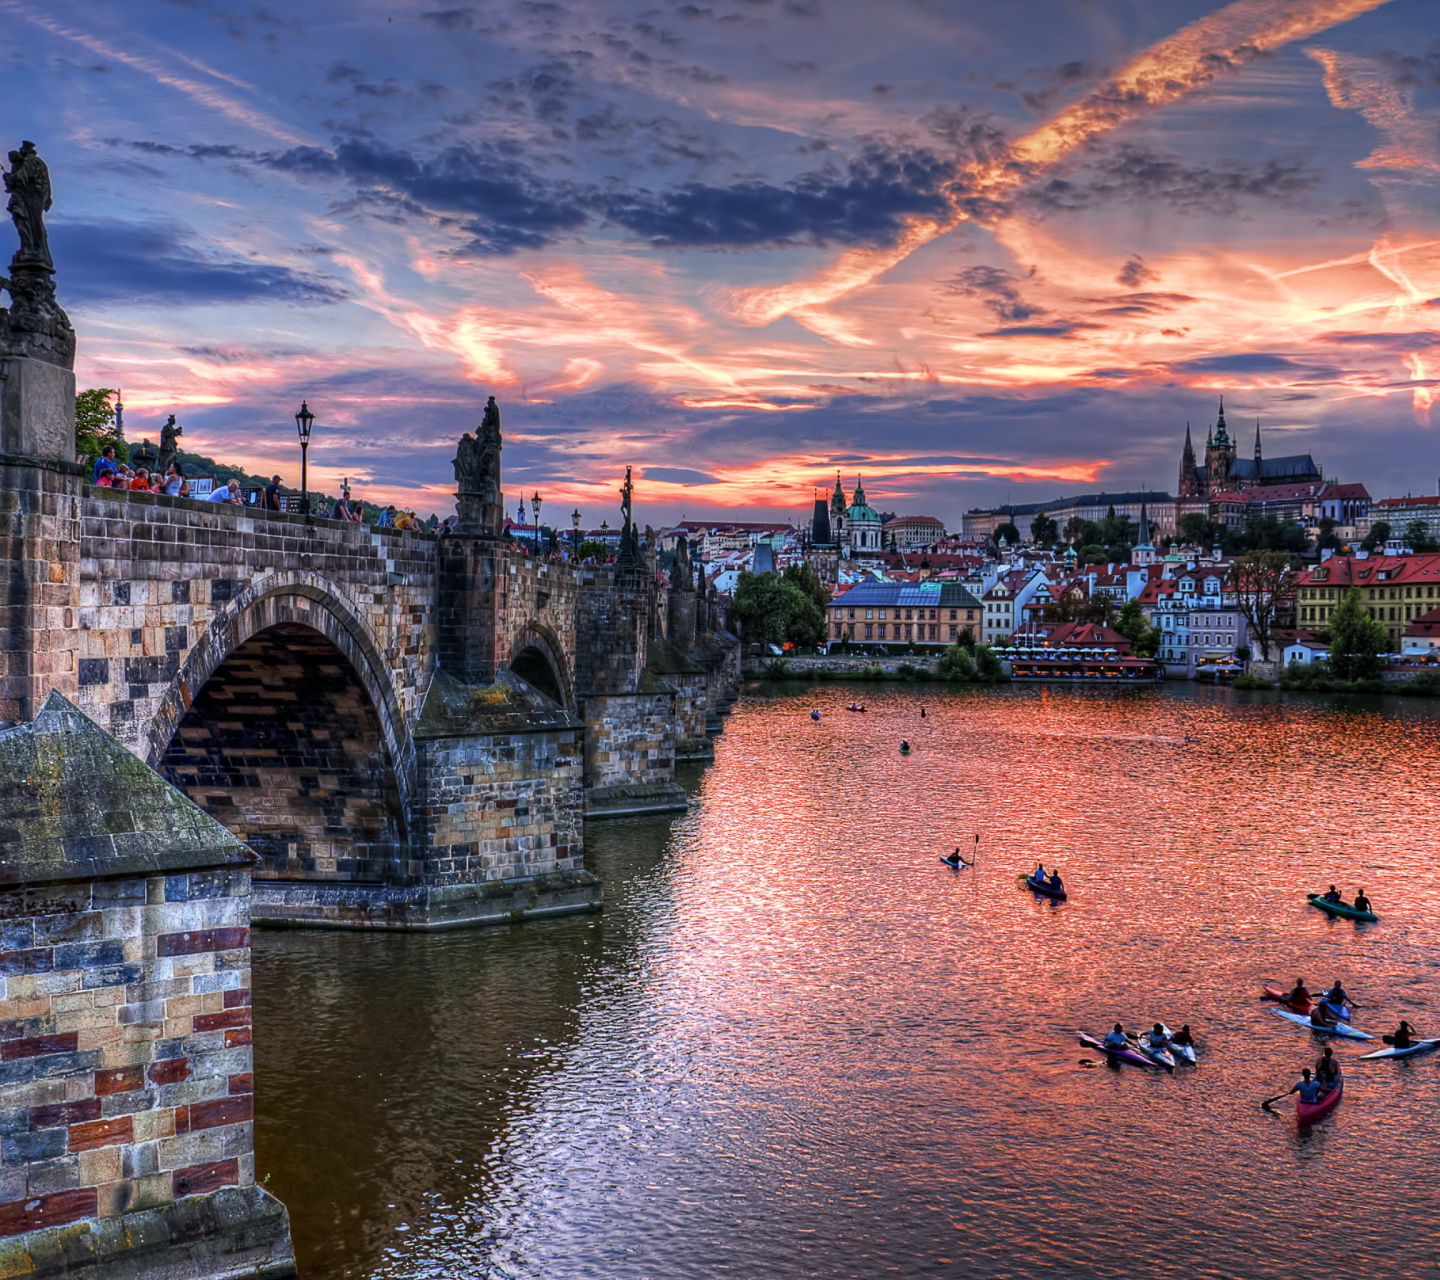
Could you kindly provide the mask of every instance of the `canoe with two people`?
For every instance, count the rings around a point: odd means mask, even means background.
[[[1296,1117],[1299,1124],[1308,1125],[1329,1115],[1341,1102],[1343,1095],[1343,1080],[1337,1072],[1333,1086],[1328,1087],[1312,1075],[1311,1068],[1302,1068],[1301,1079],[1286,1092],[1264,1101],[1261,1106],[1268,1109],[1272,1103],[1293,1094],[1297,1095],[1296,1106]]]
[[[1308,894],[1307,899],[1313,906],[1329,915],[1341,917],[1363,922],[1378,922],[1379,917],[1373,910],[1373,905],[1362,887],[1358,892],[1353,904],[1346,903],[1336,886],[1332,884],[1324,894]]]
[[[1061,900],[1068,896],[1058,868],[1053,868],[1048,878],[1042,861],[1033,872],[1024,877],[1025,883],[1032,891]]]

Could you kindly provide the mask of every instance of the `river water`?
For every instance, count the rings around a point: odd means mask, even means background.
[[[1440,1035],[1440,884],[1434,872],[1440,715],[1422,700],[1292,700],[1212,688],[982,689],[848,685],[750,692],[734,710],[686,816],[590,824],[587,856],[607,886],[604,914],[429,937],[267,932],[255,937],[257,1136],[260,1171],[290,1208],[303,1277],[681,1280],[688,1277],[1115,1277],[1145,1271],[1219,1277],[1292,1277],[1336,1270],[1378,1278],[1440,1275],[1436,1174],[1440,1150],[1440,1054],[1397,1063],[1356,1061],[1367,1046],[1338,1044],[1348,1080],[1343,1106],[1313,1130],[1257,1106],[1314,1061],[1318,1043],[1258,1000],[1261,980],[1344,980],[1359,1000],[1356,1025],[1379,1034],[1400,1017]],[[1202,1061],[1173,1075],[1088,1065],[1073,1033],[1115,1022],[1192,1024]],[[1382,919],[1377,926],[1331,921],[1305,905],[1305,891],[1365,886]],[[1015,877],[1041,857],[1062,867],[1072,897],[1059,906],[1020,890]],[[936,857],[979,833],[978,867],[952,873]],[[870,711],[843,711],[857,693]]]

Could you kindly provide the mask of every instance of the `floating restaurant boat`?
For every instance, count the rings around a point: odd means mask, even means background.
[[[1152,682],[1164,679],[1164,668],[1153,659],[1129,656],[1107,647],[1057,646],[1011,646],[995,649],[996,655],[1008,666],[1012,680],[1051,681],[1070,683],[1111,682]]]

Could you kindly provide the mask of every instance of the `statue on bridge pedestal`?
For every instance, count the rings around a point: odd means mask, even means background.
[[[501,465],[500,455],[502,447],[499,408],[492,394],[488,399],[476,435],[465,433],[459,440],[453,465],[457,488],[458,527],[481,525],[498,532],[499,525]]]
[[[68,318],[56,299],[53,278],[54,270],[44,220],[53,203],[48,167],[37,153],[34,142],[25,139],[18,150],[9,151],[10,169],[2,175],[9,197],[7,209],[19,235],[20,247],[11,260],[9,280],[0,278],[0,287],[9,291],[12,303],[8,311],[0,310],[0,353],[28,357],[68,369],[73,367],[75,336]]]

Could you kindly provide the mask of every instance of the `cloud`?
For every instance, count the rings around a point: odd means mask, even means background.
[[[125,223],[109,220],[90,222],[62,221],[50,226],[50,239],[62,283],[62,297],[84,303],[121,300],[188,305],[252,303],[319,304],[343,301],[348,295],[338,283],[276,264],[212,257],[191,246],[184,228],[164,223]]]
[[[1057,323],[1042,325],[1015,325],[1002,327],[979,335],[983,337],[1017,337],[1022,336],[1068,338],[1081,331],[1098,329],[1102,326],[1091,323],[1075,321],[1062,321]]]
[[[1001,321],[1022,322],[1045,313],[1044,308],[1027,303],[1020,297],[1019,284],[1034,277],[1034,271],[1023,277],[1003,268],[982,265],[964,269],[942,285],[946,292],[960,296],[981,298],[986,306]]]
[[[1141,255],[1132,253],[1117,275],[1116,282],[1133,289],[1159,278],[1158,273],[1147,267]]]
[[[1440,333],[1428,331],[1405,333],[1350,333],[1323,335],[1318,340],[1332,343],[1363,347],[1374,350],[1400,354],[1440,347]]]
[[[710,485],[722,483],[719,478],[704,472],[679,468],[652,467],[647,465],[640,474],[642,479],[686,485]]]
[[[1326,379],[1339,377],[1343,371],[1335,367],[1309,365],[1290,357],[1266,353],[1238,353],[1233,355],[1210,357],[1174,363],[1168,366],[1171,373],[1182,375],[1233,375],[1241,377],[1251,376],[1278,375],[1306,380]]]

